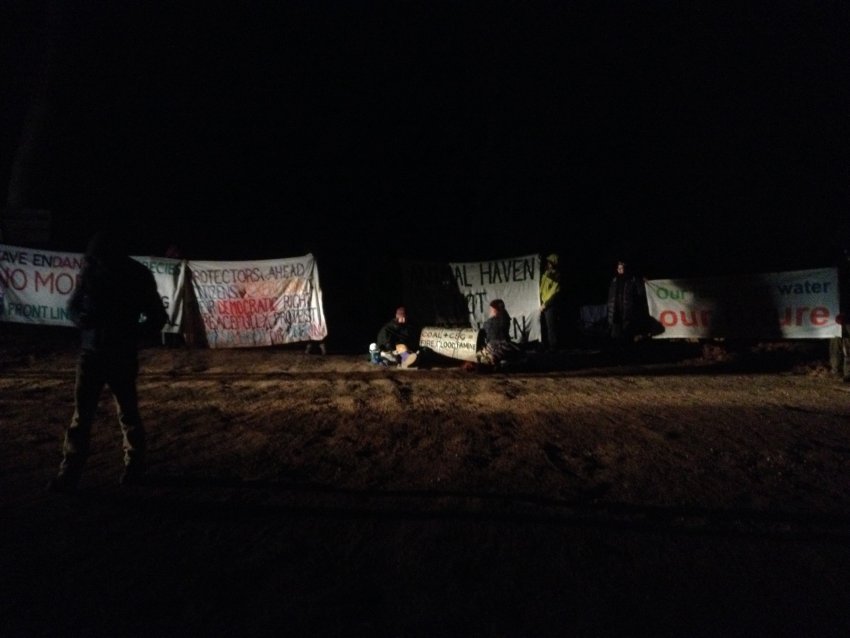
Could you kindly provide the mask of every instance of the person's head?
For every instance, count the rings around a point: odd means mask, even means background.
[[[86,260],[91,264],[108,265],[118,262],[128,255],[127,249],[124,238],[117,232],[110,230],[102,230],[95,233],[89,240],[85,253]]]
[[[503,313],[505,310],[505,302],[501,299],[492,299],[489,304],[489,312],[491,316]]]
[[[552,253],[547,256],[545,260],[545,268],[548,270],[558,269],[559,257],[556,253]]]
[[[619,260],[616,265],[616,273],[619,275],[624,275],[626,271],[626,262],[622,260]]]
[[[405,307],[401,306],[396,309],[395,316],[395,321],[400,324],[406,323],[407,319],[406,311]]]

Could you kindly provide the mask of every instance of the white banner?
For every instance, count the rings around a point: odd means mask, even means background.
[[[0,321],[61,326],[73,326],[66,309],[67,302],[76,286],[83,263],[83,254],[51,251],[12,246],[0,244]],[[163,330],[171,332],[179,332],[183,305],[182,294],[185,271],[185,264],[179,260],[155,257],[132,257],[151,269],[169,315],[169,322]]]
[[[320,341],[327,336],[318,271],[312,253],[301,257],[255,261],[190,261],[191,280],[209,348],[258,347],[306,341]]]
[[[540,276],[540,256],[534,254],[488,261],[439,263],[429,262],[403,262],[404,303],[410,316],[421,325],[439,325],[445,327],[470,327],[479,330],[489,316],[489,301],[499,298],[503,300],[512,319],[510,335],[516,343],[540,340],[539,286]]]
[[[660,325],[658,329],[663,331],[655,338],[690,338],[737,337],[770,339],[827,338],[840,335],[841,326],[835,321],[839,311],[838,274],[835,268],[718,278],[672,280],[668,279],[646,281],[646,289],[649,313]]]
[[[153,275],[169,319],[162,331],[172,333],[180,333],[187,293],[186,277],[187,267],[185,261],[176,259],[160,257],[132,257],[150,269]]]
[[[473,328],[455,329],[456,328],[424,327],[421,332],[419,343],[419,348],[428,348],[441,355],[451,358],[472,362],[476,361],[476,349],[478,334],[478,330]]]

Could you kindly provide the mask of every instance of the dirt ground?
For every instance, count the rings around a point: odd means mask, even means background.
[[[528,636],[848,636],[850,622],[850,385],[827,375],[825,342],[788,342],[735,348],[653,341],[623,359],[597,349],[577,349],[512,372],[480,374],[443,359],[419,369],[391,370],[370,365],[365,354],[305,354],[302,347],[229,350],[147,347],[141,352],[140,397],[149,439],[149,484],[122,488],[120,437],[111,400],[104,394],[83,482],[75,495],[51,494],[43,489],[58,467],[63,430],[72,413],[76,332],[0,325],[0,420],[0,637],[45,636]]]

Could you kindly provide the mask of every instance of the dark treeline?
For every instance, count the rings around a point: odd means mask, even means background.
[[[849,236],[846,132],[850,90],[843,80],[849,58],[846,42],[847,7],[741,3],[732,8],[716,5],[537,3],[280,3],[218,7],[192,2],[169,5],[21,0],[2,4],[3,99],[0,103],[0,183],[7,184],[6,204],[52,211],[51,249],[77,251],[103,223],[119,223],[131,233],[136,254],[160,254],[176,243],[187,257],[226,260],[263,259],[310,253],[317,255],[330,313],[350,322],[352,308],[375,307],[384,321],[395,306],[400,258],[473,261],[536,253],[560,253],[565,280],[577,303],[600,303],[616,259],[624,256],[650,278],[791,270],[829,265]]]

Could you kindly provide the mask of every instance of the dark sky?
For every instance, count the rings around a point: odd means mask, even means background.
[[[383,2],[310,0],[305,2],[223,3],[75,2],[60,18],[50,88],[51,115],[34,167],[27,203],[54,211],[67,244],[104,218],[119,216],[146,252],[160,253],[174,239],[193,257],[226,259],[287,257],[309,251],[346,265],[372,258],[385,265],[400,256],[466,261],[557,250],[572,273],[609,273],[613,256],[627,253],[652,277],[829,266],[838,247],[848,242],[848,106],[848,3],[839,2]],[[4,3],[2,177],[6,183],[43,50],[45,2]]]

